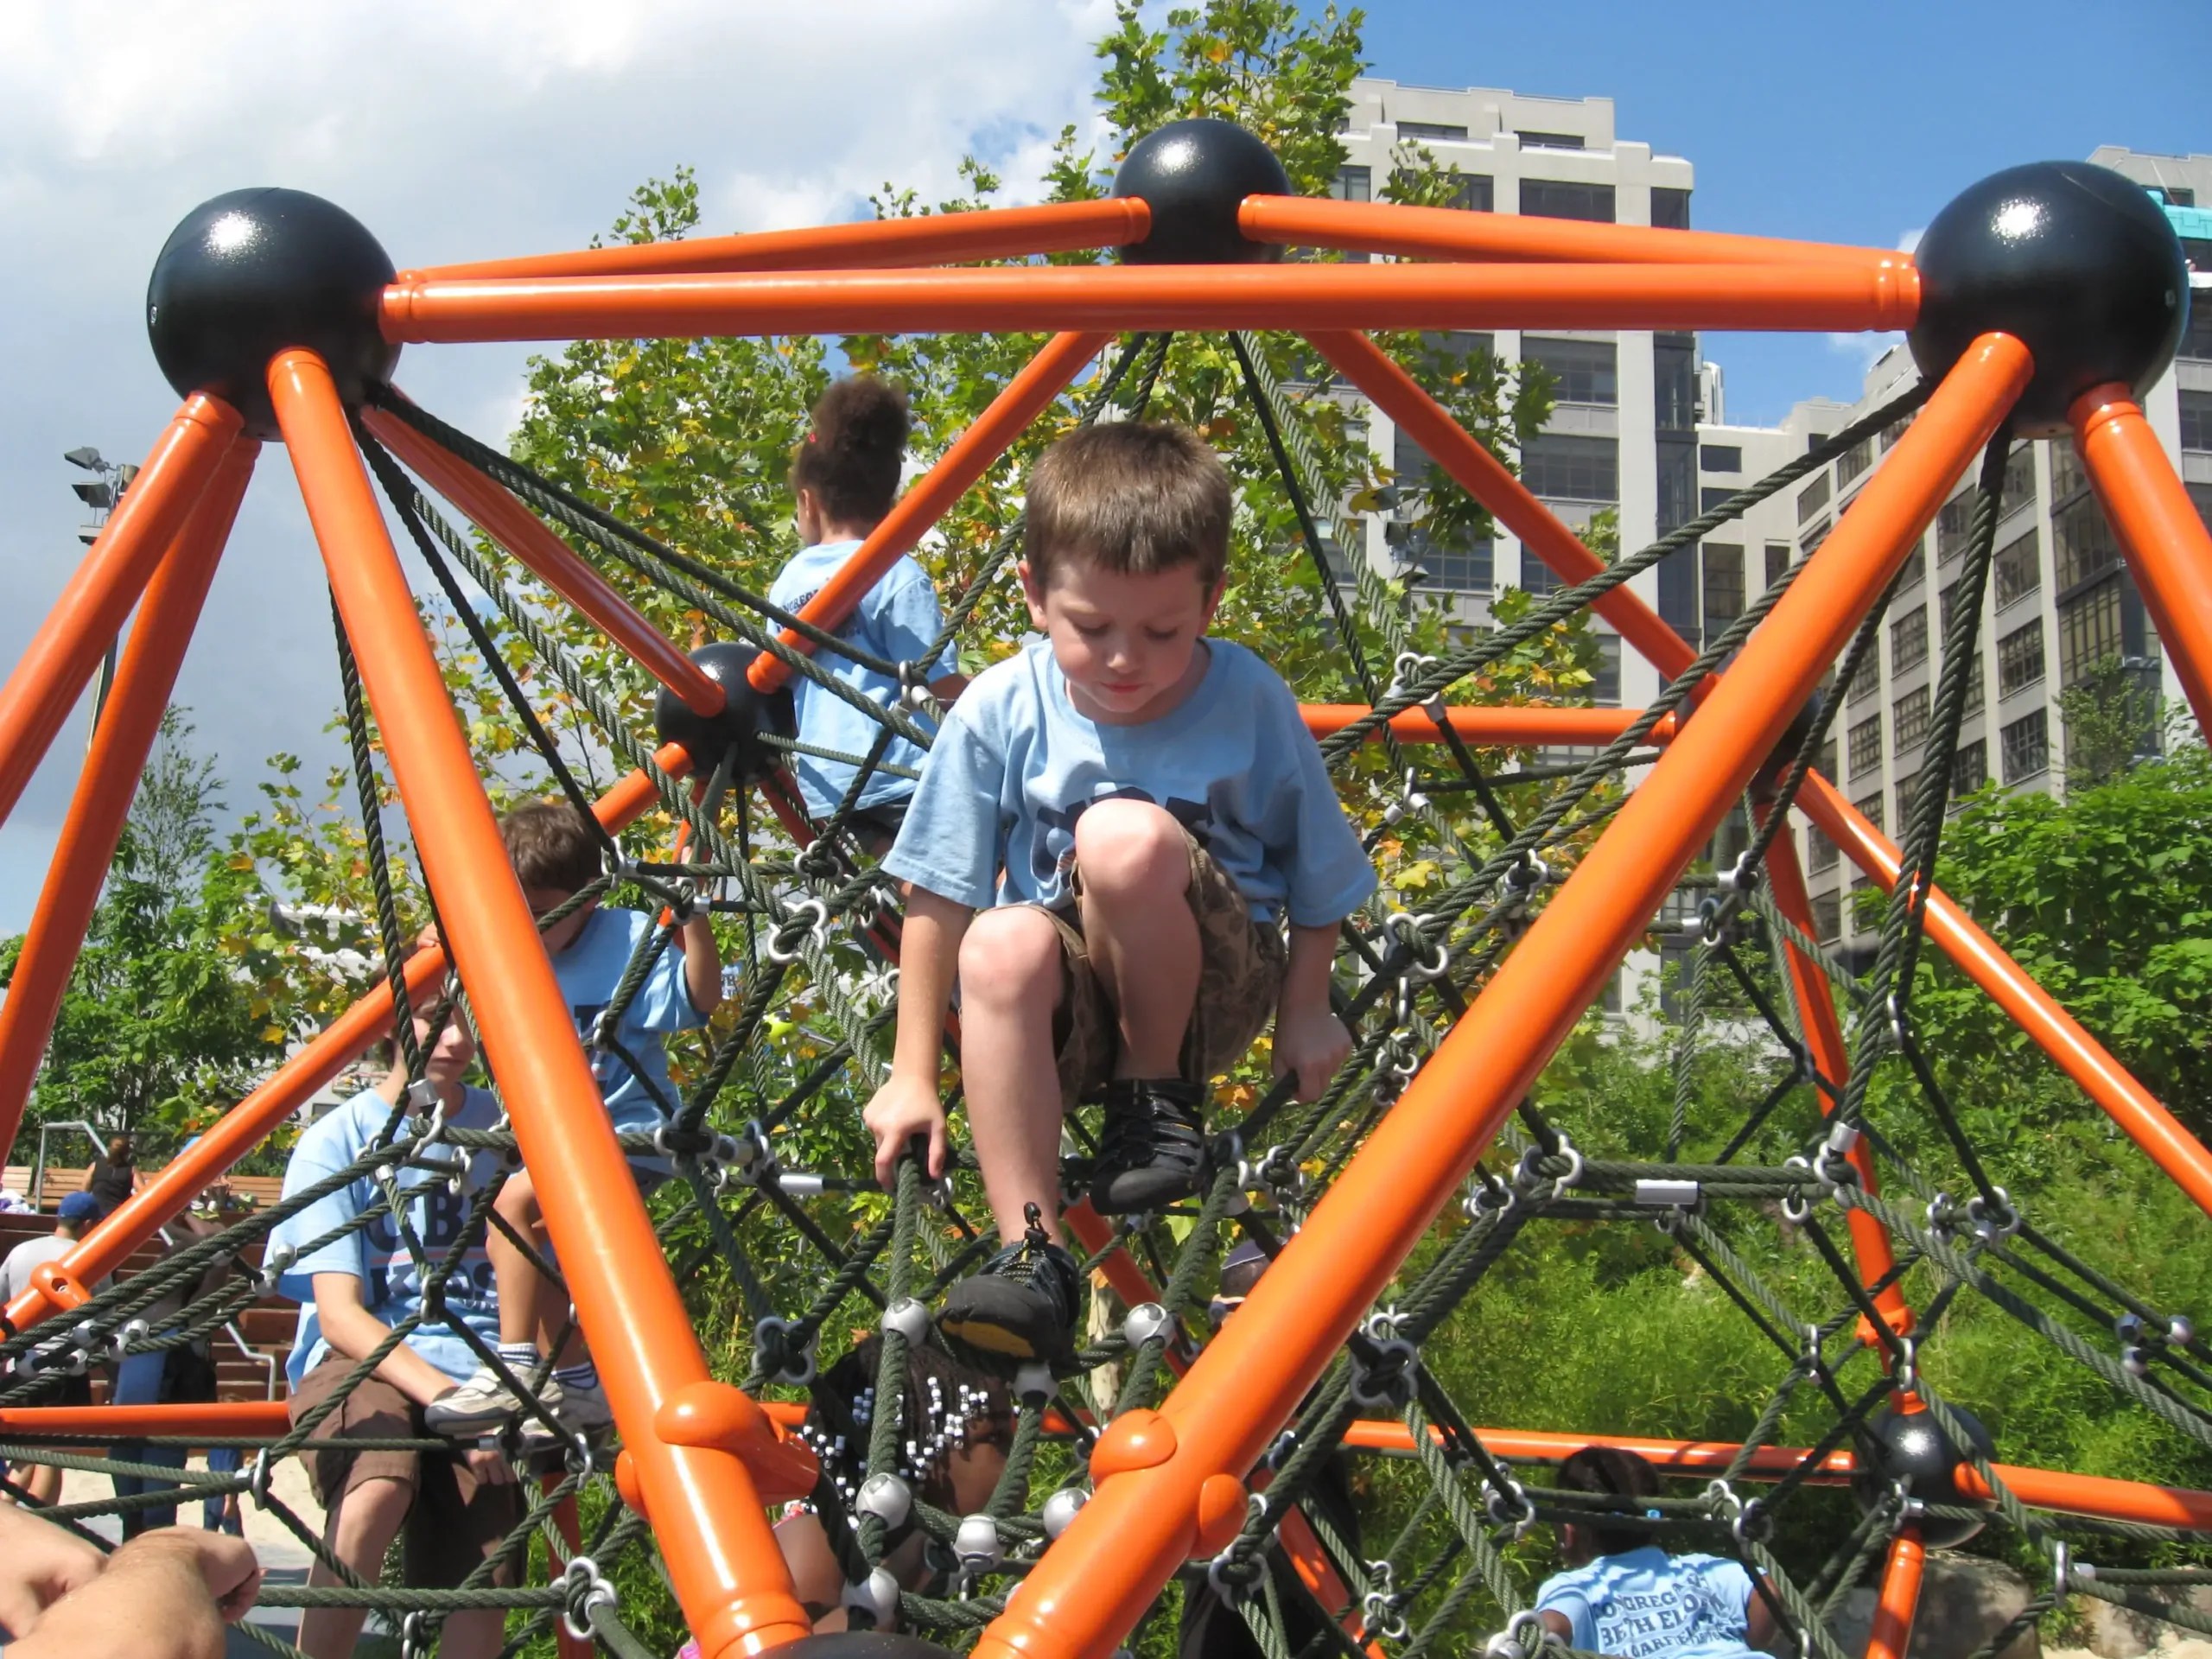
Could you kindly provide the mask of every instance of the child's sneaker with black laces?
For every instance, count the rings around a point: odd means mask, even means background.
[[[1206,1092],[1203,1085],[1175,1079],[1115,1079],[1106,1088],[1099,1154],[1094,1164],[1089,1190],[1093,1206],[1103,1214],[1117,1215],[1152,1211],[1198,1194],[1207,1182],[1210,1167],[1202,1110]]]
[[[976,1273],[951,1287],[937,1323],[947,1337],[984,1357],[1017,1365],[1039,1361],[1059,1372],[1071,1365],[1076,1319],[1081,1294],[1081,1272],[1073,1256],[1052,1241],[1043,1227],[1038,1205],[1027,1205],[1025,1238],[1001,1249]]]

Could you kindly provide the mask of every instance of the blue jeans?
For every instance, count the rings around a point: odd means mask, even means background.
[[[203,1530],[225,1530],[234,1536],[242,1536],[242,1522],[239,1514],[229,1510],[235,1495],[210,1497],[203,1502]],[[239,1447],[215,1447],[207,1452],[207,1466],[211,1473],[236,1474],[242,1466],[244,1453]]]
[[[127,1355],[118,1364],[112,1403],[120,1405],[157,1403],[167,1357],[165,1352]],[[184,1448],[178,1446],[150,1447],[137,1440],[116,1443],[111,1454],[118,1460],[183,1468],[186,1459]],[[143,1530],[175,1524],[176,1507],[173,1504],[126,1510],[120,1517],[123,1535],[127,1539]],[[118,1474],[112,1478],[116,1497],[125,1497],[163,1490],[170,1484],[154,1478]]]

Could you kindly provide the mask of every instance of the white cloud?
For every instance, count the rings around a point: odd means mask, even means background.
[[[580,246],[607,226],[637,182],[694,165],[709,232],[777,228],[859,216],[887,179],[935,196],[955,189],[959,156],[974,149],[1024,194],[1064,123],[1093,124],[1090,41],[1111,25],[1111,0],[821,0],[790,9],[705,0],[380,0],[380,3],[83,0],[69,7],[0,7],[0,205],[17,254],[0,272],[10,397],[0,405],[0,665],[16,661],[79,552],[62,450],[90,442],[118,461],[143,454],[175,404],[144,343],[142,297],[154,257],[169,230],[199,200],[242,185],[279,183],[325,194],[363,219],[402,266]],[[320,729],[335,700],[326,596],[283,453],[267,453],[179,686],[242,804],[271,749],[331,753]],[[398,378],[424,404],[496,442],[518,411],[521,348],[414,348]],[[73,726],[0,836],[0,931],[25,920],[81,750]]]

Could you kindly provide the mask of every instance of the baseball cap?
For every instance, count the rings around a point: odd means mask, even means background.
[[[79,1192],[69,1194],[61,1198],[56,1215],[62,1220],[79,1222],[97,1218],[101,1213],[100,1202],[90,1192]]]

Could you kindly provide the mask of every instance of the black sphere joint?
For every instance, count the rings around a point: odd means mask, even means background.
[[[1905,1412],[1891,1407],[1860,1432],[1858,1449],[1860,1471],[1853,1478],[1853,1493],[1862,1508],[1870,1509],[1901,1484],[1909,1497],[1931,1505],[1983,1507],[1983,1501],[1961,1491],[1956,1474],[1967,1459],[1945,1434],[1931,1411]],[[1984,1523],[1978,1519],[1925,1516],[1919,1521],[1923,1541],[1929,1548],[1956,1548],[1980,1532]],[[1980,1421],[1968,1411],[1952,1407],[1975,1452],[1986,1459],[1994,1455],[1993,1440]]]
[[[2034,356],[2035,375],[2015,410],[2014,436],[2052,436],[2065,430],[2069,404],[2101,384],[2125,383],[2139,401],[2170,364],[2184,328],[2189,302],[2188,267],[2180,242],[2162,210],[2142,187],[2111,170],[2081,162],[2056,161],[2010,168],[1974,184],[1936,214],[1914,252],[1923,295],[1910,346],[1922,373],[1932,378],[1946,373],[1978,335],[1997,330],[2018,337]]]
[[[660,743],[680,742],[693,757],[695,777],[710,777],[728,755],[734,754],[730,779],[734,785],[757,780],[783,763],[783,753],[761,741],[763,734],[790,739],[797,733],[792,702],[786,689],[765,695],[752,687],[747,674],[759,651],[735,642],[709,644],[690,653],[691,660],[724,689],[727,701],[721,712],[713,716],[701,716],[665,687],[658,693],[655,710],[656,732]]]
[[[1201,264],[1268,263],[1281,258],[1281,247],[1246,238],[1238,226],[1238,207],[1249,194],[1291,194],[1289,180],[1278,157],[1259,138],[1231,123],[1214,118],[1191,118],[1171,123],[1142,138],[1131,149],[1116,174],[1111,194],[1143,200],[1150,210],[1152,226],[1145,239],[1121,250],[1124,262],[1138,264]]]
[[[378,322],[381,295],[396,274],[392,262],[360,221],[325,200],[294,190],[266,188],[231,192],[201,204],[173,231],[156,263],[147,296],[148,327],[156,361],[179,396],[207,391],[238,409],[250,435],[264,439],[278,436],[266,385],[267,365],[285,348],[308,348],[325,360],[349,409],[389,379],[400,350],[383,339]]]

